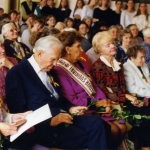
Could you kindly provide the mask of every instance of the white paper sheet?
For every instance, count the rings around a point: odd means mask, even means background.
[[[13,141],[18,137],[24,132],[28,129],[37,124],[52,117],[52,115],[50,111],[49,105],[47,104],[43,106],[36,110],[32,113],[28,115],[27,114],[26,120],[27,118],[27,122],[18,128],[18,132],[15,134],[10,136],[10,140],[11,142]]]

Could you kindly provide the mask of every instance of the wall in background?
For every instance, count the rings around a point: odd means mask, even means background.
[[[10,1],[15,1],[13,0],[0,0],[0,7],[4,8],[6,13],[10,12],[9,11],[10,5]],[[77,0],[68,0],[69,2],[70,8],[73,9],[74,9],[75,5]],[[24,0],[16,0],[17,2],[16,8],[19,9],[20,7],[21,2],[26,1]],[[111,1],[111,7],[114,11],[115,7],[115,1]],[[55,0],[56,6],[57,8],[59,6],[60,0]],[[150,4],[146,4],[148,5],[148,12],[150,15]],[[137,10],[138,7],[138,3],[137,2],[135,6]],[[38,2],[41,0],[34,0],[32,1]],[[88,1],[88,0],[84,0],[86,4]]]

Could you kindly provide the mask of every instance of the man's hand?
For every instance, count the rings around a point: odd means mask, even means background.
[[[69,114],[65,113],[59,113],[59,114],[51,119],[50,125],[52,126],[56,126],[60,124],[61,123],[65,123],[70,124],[74,123],[72,121],[73,119]]]
[[[84,106],[74,106],[76,107],[71,107],[69,110],[70,114],[81,115],[83,115],[85,112],[86,110],[87,112],[88,108]]]
[[[0,123],[0,132],[5,136],[13,135],[13,134],[17,133],[17,127],[15,125],[7,123],[1,122]]]
[[[12,123],[15,123],[23,119],[25,119],[28,114],[33,113],[32,111],[28,111],[24,113],[18,113],[13,115],[12,118]]]

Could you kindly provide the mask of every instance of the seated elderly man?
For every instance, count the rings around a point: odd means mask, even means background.
[[[105,150],[106,148],[106,142],[105,131],[103,121],[99,118],[94,117],[82,116],[87,107],[82,106],[78,106],[74,107],[67,101],[62,98],[60,94],[59,85],[57,82],[56,76],[52,70],[51,70],[56,64],[61,55],[61,51],[63,47],[60,41],[56,38],[52,36],[48,36],[40,39],[35,43],[34,54],[28,59],[24,58],[19,65],[12,68],[8,73],[6,77],[6,100],[11,113],[21,112],[29,110],[34,110],[48,103],[52,114],[52,118],[45,121],[35,126],[35,130],[32,134],[36,135],[36,139],[37,143],[47,147],[54,147],[66,149],[82,149],[86,148],[90,149]],[[77,116],[71,117],[72,113],[79,115]],[[67,111],[66,113],[62,112],[62,109]],[[65,127],[65,124],[69,124],[69,127]]]
[[[150,71],[150,28],[147,28],[142,31],[144,38],[144,40],[141,44],[141,45],[146,51],[145,62],[147,65]]]

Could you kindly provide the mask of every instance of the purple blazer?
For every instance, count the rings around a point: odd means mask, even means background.
[[[64,70],[61,67],[57,66],[54,68],[56,75],[57,73],[57,79],[58,77],[60,88],[61,86],[62,95],[72,103],[73,105],[78,106],[87,106],[88,104],[88,99],[90,99],[89,95],[86,92],[70,75]],[[92,78],[92,80],[93,86],[96,92],[96,93],[95,97],[90,100],[95,100],[104,99],[106,98],[104,94],[99,88],[96,84]],[[84,63],[84,62],[79,61],[80,64],[76,63],[75,64],[76,67],[82,71],[89,74],[89,72]]]

